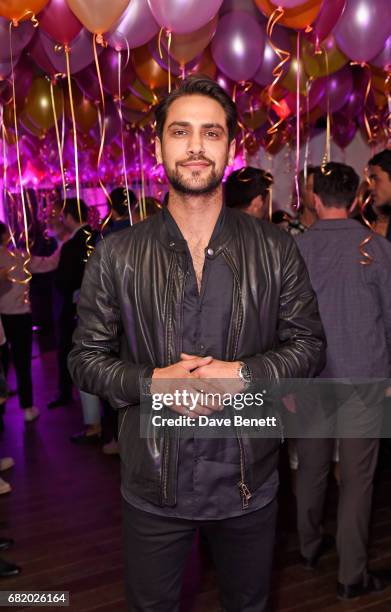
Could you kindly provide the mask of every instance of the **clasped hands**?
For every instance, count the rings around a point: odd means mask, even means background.
[[[243,391],[244,385],[238,374],[240,361],[228,362],[215,359],[211,356],[203,357],[182,353],[179,361],[172,365],[162,368],[155,368],[152,376],[151,395],[159,394],[161,396],[172,396],[172,402],[165,401],[165,405],[178,414],[196,418],[201,415],[209,416],[216,412],[222,411],[224,407],[219,400],[226,394],[234,395]]]

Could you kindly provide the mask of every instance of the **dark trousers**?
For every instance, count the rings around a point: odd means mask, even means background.
[[[14,365],[16,376],[18,394],[21,408],[30,408],[33,404],[32,375],[31,370],[32,348],[32,318],[30,313],[12,315],[2,314],[1,316],[5,333],[7,340],[7,344],[3,349],[3,359],[5,374],[8,370],[9,360],[10,355]]]
[[[67,360],[72,347],[72,337],[76,327],[76,305],[71,303],[64,305],[58,323],[59,327],[58,350],[58,380],[59,394],[61,397],[70,399],[72,396],[72,391],[73,383],[68,368]]]
[[[352,439],[346,438],[339,441],[340,478],[338,512],[337,545],[339,560],[339,581],[344,584],[356,584],[364,577],[367,567],[367,558],[368,536],[372,499],[374,475],[377,463],[379,443],[378,439]],[[331,439],[303,439],[297,440],[298,457],[299,463],[297,485],[298,527],[301,551],[304,557],[309,558],[316,554],[322,538],[321,528],[323,516],[323,509],[335,440]]]
[[[277,501],[275,500],[264,508],[242,516],[228,519],[209,521],[200,521],[171,518],[152,514],[136,509],[123,500],[123,514],[126,584],[126,590],[129,612],[179,612],[180,596],[184,567],[198,527],[207,540],[216,566],[221,605],[224,612],[265,612],[269,610],[268,600],[271,574],[277,509]]]
[[[118,410],[113,409],[109,403],[105,399],[102,403],[103,403],[102,433],[103,441],[108,443],[114,439],[118,441]]]

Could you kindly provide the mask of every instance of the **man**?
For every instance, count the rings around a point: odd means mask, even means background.
[[[375,207],[376,218],[373,224],[374,231],[391,241],[391,225],[390,221],[391,213],[391,150],[386,149],[372,157],[369,161],[369,173],[370,187],[373,195]]]
[[[120,231],[130,226],[129,207],[130,209],[133,223],[134,221],[133,216],[137,202],[136,196],[132,190],[128,190],[128,198],[126,198],[126,190],[122,187],[118,187],[112,191],[110,195],[111,203],[111,218],[107,226],[103,231],[103,235],[106,235],[110,233]]]
[[[225,184],[225,203],[228,207],[240,209],[247,214],[254,216],[261,219],[266,217],[269,209],[270,199],[270,190],[273,183],[273,178],[271,174],[261,169],[248,166],[240,169],[233,172],[229,175]]]
[[[348,218],[348,211],[354,200],[359,182],[358,176],[351,167],[340,163],[330,163],[314,173],[315,205],[319,220],[304,234],[296,240],[306,263],[319,303],[320,312],[327,339],[326,365],[321,374],[321,378],[357,380],[389,377],[391,358],[391,246],[382,238],[373,234],[368,242],[369,231],[356,220]],[[324,404],[325,414],[338,417],[340,474],[337,538],[339,560],[339,573],[337,591],[339,598],[348,599],[385,588],[391,582],[389,576],[367,571],[368,528],[370,516],[374,474],[377,462],[382,411],[382,393],[375,384],[366,387],[361,383],[357,388],[333,385],[330,395],[330,386],[319,387],[328,390],[329,399]],[[314,570],[321,555],[327,549],[327,540],[321,533],[322,512],[335,439],[331,435],[326,439],[301,439],[297,441],[299,461],[297,497],[298,507],[298,526],[301,550],[305,567]]]
[[[193,76],[186,79],[156,108],[156,153],[158,162],[163,164],[169,184],[168,204],[163,211],[117,235],[106,238],[98,246],[87,267],[79,305],[79,324],[69,362],[74,381],[83,389],[107,398],[113,406],[122,410],[119,439],[123,469],[122,488],[124,515],[127,596],[130,611],[178,612],[183,567],[197,527],[205,531],[216,562],[222,605],[225,611],[267,611],[276,511],[278,440],[241,437],[206,440],[190,436],[179,440],[179,430],[153,428],[151,411],[146,415],[151,428],[148,438],[140,436],[140,393],[147,379],[152,379],[152,391],[165,384],[174,390],[185,384],[199,389],[211,379],[222,389],[231,382],[241,389],[254,380],[314,375],[322,365],[324,340],[316,303],[304,265],[292,240],[275,227],[223,206],[222,179],[226,166],[233,161],[235,151],[236,107],[227,94],[210,78]],[[178,401],[166,413],[188,417],[213,416],[221,407],[198,404],[192,412]]]
[[[317,167],[309,166],[308,165],[306,175],[303,169],[299,175],[300,199],[297,219],[289,220],[286,230],[293,236],[299,235],[308,230],[317,219],[317,214],[316,214],[313,189],[314,174],[317,170]]]
[[[82,280],[85,266],[89,253],[93,249],[94,237],[93,232],[87,223],[88,215],[88,207],[81,199],[79,203],[76,198],[68,199],[63,210],[63,221],[71,236],[61,247],[55,281],[57,290],[61,298],[61,302],[59,322],[59,336],[58,357],[59,379],[58,383],[59,389],[59,396],[48,404],[48,408],[52,409],[69,404],[72,400],[72,381],[68,370],[67,361],[68,355],[72,345],[72,335],[76,326],[76,303]]]

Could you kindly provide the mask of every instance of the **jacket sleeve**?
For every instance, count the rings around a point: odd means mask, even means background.
[[[131,405],[138,405],[140,401],[140,386],[142,379],[152,377],[153,367],[147,364],[143,365],[123,361],[120,357],[120,343],[122,328],[119,304],[114,284],[113,270],[105,241],[101,241],[87,264],[82,285],[78,310],[79,322],[73,338],[74,344],[68,359],[69,370],[76,386],[82,390],[108,400],[113,408],[122,408]]]
[[[261,355],[257,355],[242,359],[250,368],[255,379],[272,380],[313,377],[318,374],[323,368],[325,364],[325,356],[326,342],[317,302],[304,261],[294,240],[287,236],[284,242],[281,266],[281,283],[276,344],[274,348]]]

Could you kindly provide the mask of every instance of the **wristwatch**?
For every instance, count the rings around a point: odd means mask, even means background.
[[[253,379],[251,370],[249,366],[243,362],[239,362],[238,372],[238,376],[244,384],[245,388],[246,388],[251,384]]]

